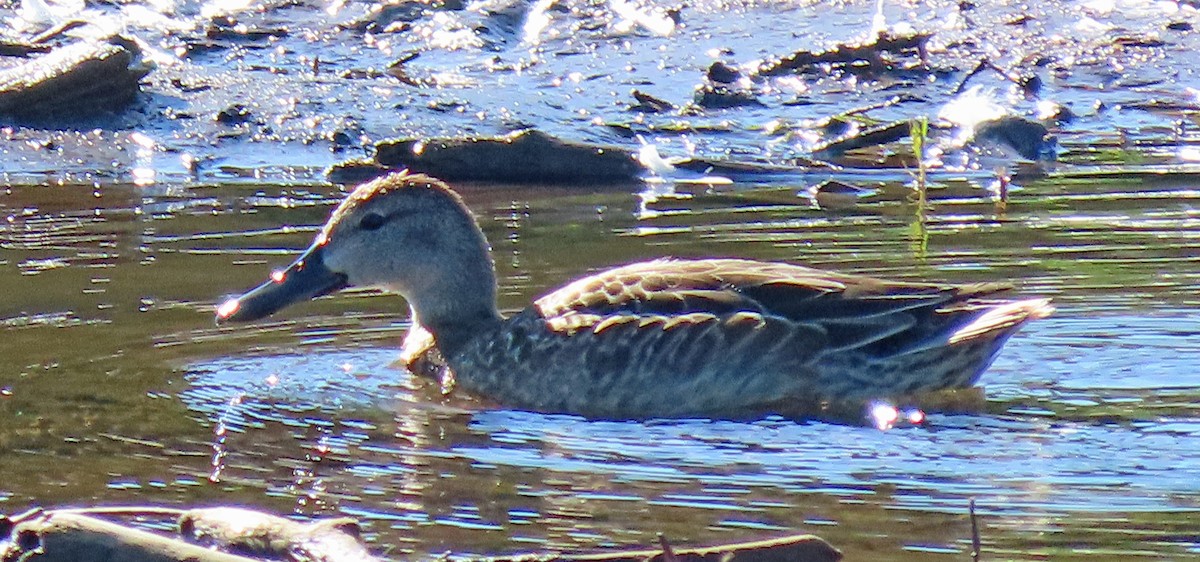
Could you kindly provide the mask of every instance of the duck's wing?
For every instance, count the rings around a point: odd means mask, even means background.
[[[731,259],[663,260],[638,263],[605,271],[579,280],[541,298],[534,304],[554,328],[569,331],[588,328],[596,330],[616,322],[679,318],[700,314],[722,317],[748,313],[777,318],[793,323],[818,328],[828,336],[829,346],[824,351],[858,349],[876,354],[898,354],[947,344],[957,331],[1005,301],[990,298],[1011,288],[1001,283],[955,286],[891,282],[863,276],[839,274],[792,264]],[[1000,315],[971,327],[972,338],[1018,325],[1026,319],[1016,312],[1007,316]]]
[[[998,284],[957,287],[887,282],[871,278],[836,274],[800,266],[742,260],[668,260],[634,264],[586,277],[546,296],[484,336],[454,359],[471,370],[458,380],[467,389],[523,408],[615,418],[736,414],[801,411],[820,400],[896,396],[971,384],[990,361],[1004,337],[1028,317],[1033,301],[1007,303],[991,296],[1008,288]]]

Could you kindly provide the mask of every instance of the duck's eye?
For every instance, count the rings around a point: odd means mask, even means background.
[[[370,231],[380,228],[386,221],[385,217],[376,213],[367,213],[361,220],[359,224],[360,229]]]

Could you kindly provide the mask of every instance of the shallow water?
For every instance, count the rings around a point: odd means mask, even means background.
[[[986,559],[1200,558],[1200,184],[1196,53],[1195,2],[885,3],[886,20],[934,33],[930,70],[866,76],[842,70],[756,82],[761,107],[643,115],[629,110],[635,88],[683,106],[714,59],[741,65],[863,37],[876,2],[691,1],[669,38],[644,28],[623,29],[611,2],[577,0],[555,3],[481,2],[463,10],[436,10],[387,32],[354,27],[376,6],[368,2],[125,2],[88,4],[163,57],[132,109],[69,128],[0,122],[0,284],[0,513],[41,506],[115,504],[240,504],[304,516],[347,514],[365,521],[371,545],[393,556],[650,545],[660,531],[675,544],[737,541],[796,532],[818,533],[854,559],[963,560],[971,548],[967,501],[977,501]],[[877,120],[934,117],[970,68],[983,58],[1044,80],[1041,98],[1067,106],[1077,118],[1051,125],[1062,151],[1050,175],[1022,174],[1005,210],[992,201],[990,171],[933,169],[929,209],[912,205],[910,171],[894,167],[905,143],[846,157],[841,171],[797,168],[794,176],[716,187],[644,184],[589,188],[458,185],[494,245],[504,308],[510,311],[573,278],[611,265],[663,256],[743,256],[917,280],[956,282],[1012,280],[1022,294],[1053,297],[1060,312],[1018,333],[982,380],[989,403],[975,415],[934,414],[927,427],[891,430],[791,420],[604,422],[510,411],[460,397],[447,399],[394,364],[408,309],[399,298],[361,290],[297,306],[258,326],[213,327],[213,303],[259,282],[307,244],[342,192],[319,181],[322,166],[364,154],[369,143],[399,135],[496,134],[531,125],[561,137],[638,148],[638,133],[665,155],[785,164],[808,154],[814,121],[907,94],[914,100],[868,112]],[[830,176],[874,191],[851,209],[821,210],[803,192]],[[248,26],[287,33],[211,41],[207,34],[214,9]],[[969,82],[996,89],[998,102],[1027,117],[1036,106],[993,72]],[[417,50],[406,70],[425,85],[405,84],[382,69]],[[238,102],[252,115],[244,124],[222,125],[213,116]],[[20,26],[12,2],[0,5],[4,34]],[[531,14],[547,22],[531,40],[524,26]],[[675,6],[645,1],[646,14]]]
[[[306,244],[341,192],[325,185],[157,186],[153,192],[125,185],[9,187],[0,197],[4,217],[0,277],[9,295],[0,305],[4,370],[0,392],[0,512],[38,505],[241,503],[301,515],[347,514],[366,521],[371,542],[393,554],[486,553],[652,544],[659,531],[678,544],[739,540],[795,532],[818,533],[854,558],[963,559],[971,548],[966,502],[977,500],[987,555],[1017,559],[1134,556],[1181,558],[1200,555],[1200,323],[1194,314],[1200,298],[1200,191],[1187,175],[1145,179],[1063,176],[1026,183],[1001,213],[981,189],[957,180],[933,189],[924,222],[903,194],[905,178],[879,180],[877,195],[849,211],[821,211],[797,195],[806,185],[681,187],[669,197],[641,185],[579,190],[460,186],[493,244],[506,310],[587,271],[648,257],[731,255],[802,262],[853,272],[949,282],[1012,279],[1022,294],[1053,296],[1060,312],[1021,331],[982,379],[989,405],[977,415],[932,415],[928,427],[880,431],[870,427],[784,420],[605,422],[511,411],[458,397],[447,400],[394,364],[407,310],[400,298],[361,291],[304,304],[256,326],[213,327],[213,302],[254,284]]]

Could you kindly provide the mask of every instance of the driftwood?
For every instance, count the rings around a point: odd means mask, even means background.
[[[550,555],[534,554],[510,557],[500,557],[472,560],[467,562],[836,562],[842,558],[841,552],[819,537],[812,535],[796,535],[778,539],[722,545],[704,548],[673,548],[663,540],[659,549],[589,554],[554,554]]]
[[[215,547],[236,554],[292,562],[369,562],[379,560],[371,555],[361,540],[358,523],[350,518],[327,519],[304,523],[252,510],[226,507],[187,510],[179,519],[179,531],[184,539],[198,544]]]
[[[349,184],[361,183],[400,169],[425,173],[454,181],[490,181],[510,183],[577,185],[636,183],[646,170],[633,159],[631,151],[620,147],[589,145],[559,140],[537,131],[523,131],[500,139],[447,139],[382,141],[376,145],[377,154],[373,160],[352,160],[332,166],[326,175],[330,182]],[[690,158],[672,163],[676,169],[717,175],[735,180],[755,180],[765,177],[794,176],[815,168],[826,169],[835,168],[831,164],[817,160],[797,158],[788,165],[776,165]]]
[[[766,178],[793,178],[817,169],[830,170],[837,169],[834,165],[823,161],[800,158],[795,159],[787,165],[779,165],[749,162],[714,160],[699,158],[688,158],[683,160],[670,162],[676,169],[688,171],[695,173],[707,174],[729,178],[734,181],[760,181]]]
[[[0,515],[0,562],[250,562],[268,560],[292,562],[379,562],[362,544],[355,521],[339,518],[303,523],[260,512],[237,508],[215,508],[188,510],[124,508],[103,508],[91,510],[36,510],[9,518]],[[617,551],[594,553],[537,553],[484,558],[448,557],[458,562],[837,562],[842,553],[814,535],[797,535],[775,539],[698,548],[674,548],[660,535],[658,549]],[[164,536],[95,517],[92,513],[99,515],[178,515],[180,538]]]
[[[903,139],[910,135],[910,122],[906,120],[881,124],[865,128],[852,134],[834,139],[812,148],[813,154],[836,155],[853,150],[883,145]]]
[[[0,560],[7,562],[31,560],[43,562],[253,562],[251,559],[214,550],[157,534],[128,527],[97,518],[68,511],[47,511],[19,521],[12,525],[10,544],[0,550]]]
[[[925,33],[897,34],[883,32],[861,43],[845,43],[824,51],[813,51],[801,50],[782,58],[760,64],[754,73],[761,76],[771,76],[819,69],[823,65],[847,65],[857,62],[865,62],[875,65],[882,64],[882,53],[898,53],[908,51],[915,51],[921,61],[927,60],[926,45],[932,34]]]
[[[39,44],[31,41],[27,41],[6,39],[0,41],[0,56],[13,57],[26,57],[38,53],[45,53],[51,51],[51,46]]]

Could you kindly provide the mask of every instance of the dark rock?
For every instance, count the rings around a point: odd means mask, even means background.
[[[1036,75],[1022,76],[1018,83],[1021,88],[1024,95],[1031,98],[1038,96],[1044,84],[1042,79]]]
[[[714,83],[725,84],[732,84],[741,78],[741,71],[721,61],[715,61],[708,69],[706,75],[709,80]]]
[[[681,25],[683,21],[682,18],[682,12],[687,6],[679,6],[677,7],[673,7],[666,10],[666,14],[669,19],[677,26]]]
[[[140,81],[152,68],[140,61],[141,51],[134,42],[119,36],[115,36],[107,40],[76,42],[53,50],[49,53],[0,72],[0,113],[25,118],[81,116],[120,109],[133,100],[140,87]]]
[[[1057,157],[1057,141],[1044,125],[1018,116],[1007,116],[985,122],[976,127],[975,138],[976,142],[991,142],[1012,149],[1023,158],[1032,161],[1054,161]]]
[[[236,103],[227,107],[216,114],[215,119],[218,123],[234,126],[246,123],[250,121],[251,117],[251,112],[247,107],[240,103]]]
[[[623,148],[579,143],[557,139],[537,130],[522,130],[503,137],[493,138],[450,138],[419,140],[415,139],[394,140],[376,143],[375,164],[395,169],[406,168],[415,172],[426,173],[448,181],[486,181],[511,183],[564,184],[581,185],[635,181],[643,170],[635,160],[631,152]]]
[[[631,94],[638,103],[630,107],[630,111],[639,111],[645,113],[658,113],[671,111],[675,109],[675,106],[669,102],[640,91],[635,89]]]
[[[868,189],[849,183],[832,179],[827,179],[821,183],[811,186],[804,192],[819,208],[827,210],[845,210],[854,208],[860,199],[875,194],[874,190]]]
[[[410,23],[418,20],[427,13],[428,5],[423,2],[403,2],[401,3],[382,6],[376,14],[363,26],[363,30],[375,32],[382,32],[397,23]]]
[[[709,109],[730,108],[750,106],[760,106],[764,105],[753,92],[747,90],[731,88],[723,85],[703,84],[698,87],[694,97],[694,103],[701,107]]]
[[[333,144],[335,149],[340,150],[355,144],[355,139],[350,133],[344,130],[337,130],[328,135],[329,139]]]

